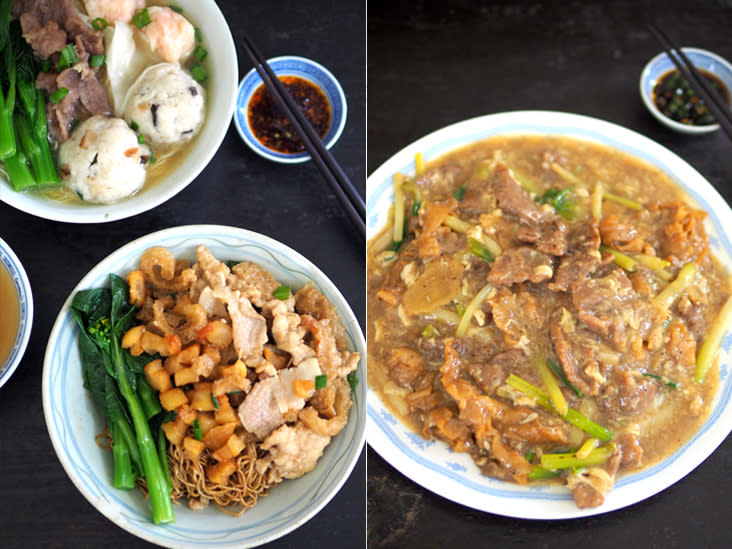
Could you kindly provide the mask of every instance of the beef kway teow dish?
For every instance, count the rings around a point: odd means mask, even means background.
[[[561,483],[567,486],[579,508],[602,506],[618,475],[649,467],[679,449],[707,418],[719,383],[715,359],[730,316],[730,283],[721,262],[711,253],[705,216],[663,172],[625,153],[597,144],[556,136],[497,136],[449,153],[425,166],[418,154],[415,175],[394,174],[395,201],[387,227],[368,244],[368,381],[392,412],[425,438],[443,440],[456,452],[468,452],[484,475],[517,483]]]

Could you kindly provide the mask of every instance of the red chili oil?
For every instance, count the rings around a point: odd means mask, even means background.
[[[305,148],[304,144],[285,115],[274,100],[271,94],[263,83],[255,91],[249,103],[248,112],[249,124],[255,137],[266,147],[282,153],[289,154],[303,152]],[[308,80],[295,76],[280,76],[280,80],[298,107],[303,113],[321,139],[325,137],[331,124],[331,108],[327,97],[320,88]]]

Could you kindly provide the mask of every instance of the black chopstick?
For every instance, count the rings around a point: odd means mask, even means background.
[[[365,241],[365,205],[364,201],[347,176],[325,146],[309,122],[304,116],[265,59],[249,38],[244,36],[243,45],[246,52],[260,76],[275,100],[293,126],[309,153],[362,237]]]
[[[692,86],[704,102],[720,126],[731,140],[732,138],[732,113],[712,87],[708,84],[707,79],[703,77],[681,49],[675,45],[657,25],[649,24],[650,29],[676,67]]]

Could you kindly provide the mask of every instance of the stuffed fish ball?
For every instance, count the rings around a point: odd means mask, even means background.
[[[123,110],[123,117],[130,125],[138,130],[152,146],[170,146],[184,143],[191,140],[202,126],[205,112],[204,92],[202,87],[186,72],[176,64],[162,63],[148,68],[138,78],[127,93]]]
[[[96,203],[111,203],[133,195],[145,184],[146,168],[151,153],[147,146],[138,142],[137,134],[122,120],[101,115],[96,115],[82,122],[73,132],[70,139],[60,145],[58,157],[61,177],[64,183],[86,201]]]

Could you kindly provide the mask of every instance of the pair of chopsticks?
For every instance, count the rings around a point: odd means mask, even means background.
[[[363,239],[365,240],[365,202],[342,169],[327,149],[320,138],[295,103],[279,79],[256,47],[246,35],[243,40],[243,45],[246,52],[263,81],[278,105],[287,117],[302,140],[307,150]]]
[[[710,85],[705,77],[701,75],[681,49],[675,45],[657,25],[649,24],[649,28],[664,49],[668,56],[683,76],[691,85],[701,98],[717,122],[731,140],[732,138],[732,113],[729,108]]]

